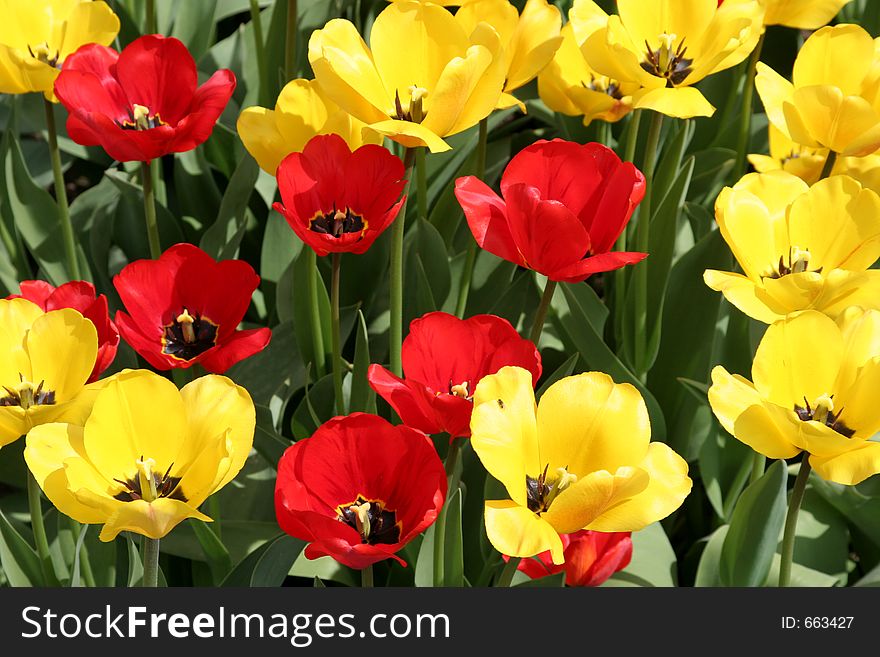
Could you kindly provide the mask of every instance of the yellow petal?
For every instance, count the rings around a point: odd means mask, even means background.
[[[486,501],[484,517],[487,535],[494,548],[502,554],[514,557],[530,557],[549,550],[554,564],[564,564],[563,547],[560,537],[550,525],[528,509],[509,500],[504,501]]]
[[[65,402],[77,395],[91,374],[97,356],[98,342],[95,326],[78,312],[67,307],[49,312],[35,319],[27,337],[27,348],[32,370],[32,382],[36,385],[44,381],[44,389],[55,391],[56,402]]]
[[[880,312],[873,309],[866,309],[853,304],[838,314],[836,321],[840,329],[845,345],[845,351],[836,390],[846,390],[856,379],[859,370],[867,363],[880,353]]]
[[[545,0],[528,0],[519,19],[513,38],[506,47],[512,54],[512,59],[508,65],[506,91],[512,91],[524,85],[536,77],[541,70],[550,62],[562,41],[560,34],[562,19],[559,9]]]
[[[652,443],[644,459],[639,465],[639,469],[647,474],[648,481],[646,487],[620,503],[610,506],[586,527],[595,531],[637,531],[656,521],[666,517],[680,507],[692,488],[692,480],[687,476],[688,466],[686,461],[666,445],[661,443]]]
[[[146,370],[132,370],[120,374],[99,393],[85,427],[84,442],[87,457],[105,477],[123,479],[132,477],[136,472],[136,462],[140,459],[154,459],[156,472],[163,473],[174,463],[179,467],[183,465],[176,460],[185,442],[187,425],[185,409],[179,392],[172,381]]]
[[[184,386],[180,393],[186,409],[188,428],[186,447],[181,454],[180,461],[192,461],[203,450],[202,445],[209,444],[220,436],[227,436],[231,450],[229,454],[230,462],[227,474],[217,482],[213,490],[217,490],[231,481],[242,468],[252,448],[255,426],[255,410],[253,402],[247,390],[224,376],[206,375]]]
[[[845,485],[854,485],[860,483],[869,477],[880,472],[880,443],[861,441],[858,448],[834,456],[822,457],[814,455],[810,455],[810,464],[818,475],[824,479]]]
[[[433,153],[444,152],[450,150],[450,146],[435,133],[421,124],[402,120],[387,120],[368,125],[368,128],[397,142],[409,148],[423,146],[428,148]]]
[[[43,315],[43,311],[35,304],[24,299],[0,299],[0,353],[4,354],[0,362],[0,385],[12,388],[19,384],[22,377],[26,380],[31,380],[31,366],[25,346],[25,336],[37,318]]]
[[[178,523],[192,517],[209,523],[212,519],[183,502],[168,498],[160,498],[150,503],[140,500],[118,503],[113,514],[106,521],[99,536],[100,540],[104,542],[113,541],[121,531],[129,531],[155,539],[164,538]]]
[[[880,115],[867,100],[858,96],[847,96],[836,86],[825,85],[795,89],[791,103],[784,104],[784,110],[790,133],[795,141],[809,145],[803,137],[803,133],[793,125],[796,115],[802,123],[804,131],[817,143],[824,147],[845,155],[867,155],[880,148]]]
[[[783,104],[792,98],[794,91],[793,85],[771,68],[762,62],[757,63],[755,85],[769,121],[777,129],[787,138],[791,139],[783,109]]]
[[[843,96],[858,95],[874,59],[874,42],[870,35],[860,26],[852,24],[845,24],[832,27],[824,27],[811,35],[798,53],[794,66],[792,80],[796,89],[812,86],[832,85],[840,90]]]
[[[780,25],[803,30],[815,30],[827,24],[834,18],[841,8],[853,0],[772,0],[767,3],[765,21],[765,25]]]
[[[762,398],[784,408],[793,409],[795,404],[804,406],[804,396],[811,405],[819,396],[833,394],[844,351],[844,346],[840,330],[834,321],[819,312],[808,310],[771,325],[767,330],[756,351],[752,369],[752,380]]]
[[[98,509],[80,502],[70,489],[65,462],[72,460],[83,461],[82,453],[83,429],[74,425],[59,423],[38,425],[28,433],[24,455],[27,465],[47,497],[59,511],[83,523],[99,523],[104,521],[105,517]]]
[[[869,307],[877,307],[880,299],[877,295],[880,290],[880,271],[854,272],[838,269],[823,273],[807,272],[786,275],[778,279],[765,279],[763,288],[758,290],[758,298],[771,308],[783,309],[780,314],[807,309],[815,309],[833,318],[848,307],[854,305]]]
[[[496,374],[484,377],[477,385],[474,395],[474,408],[471,419],[471,444],[487,471],[504,484],[513,501],[525,508],[527,499],[526,478],[527,473],[539,473],[543,466],[539,458],[536,418],[536,412],[531,373],[519,367],[504,367]]]
[[[607,26],[592,33],[580,47],[590,68],[601,74],[622,82],[633,82],[648,88],[665,87],[665,80],[646,72],[641,66],[643,44],[635,45],[617,15],[611,15],[608,19]]]
[[[639,0],[618,0],[617,7],[620,18],[635,43],[643,46],[646,41],[654,49],[658,48],[660,35],[664,34],[676,35],[680,39],[685,38],[689,46],[689,54],[695,56],[699,55],[699,46],[707,29],[717,10],[717,3],[712,0],[654,0],[650,2]]]
[[[67,16],[65,21],[57,25],[55,32],[55,38],[49,44],[53,50],[59,50],[61,62],[80,47],[87,44],[92,43],[108,46],[112,44],[120,29],[120,21],[107,4],[101,0],[93,2],[80,2],[75,5]]]
[[[597,471],[583,477],[560,493],[541,517],[559,533],[572,533],[589,526],[605,512],[645,490],[649,483],[649,475],[642,469],[627,466],[619,469],[613,474],[606,471]]]
[[[712,117],[716,109],[706,99],[698,89],[691,87],[665,88],[643,89],[633,94],[634,108],[650,109],[669,116],[679,118],[691,118],[699,116]]]
[[[285,141],[279,131],[277,125],[276,112],[262,107],[249,107],[244,109],[237,119],[236,128],[245,148],[254,158],[262,169],[268,173],[274,175],[282,159],[289,153],[299,149],[295,148],[296,144],[291,144]]]
[[[761,403],[761,397],[750,382],[740,375],[731,375],[721,366],[715,366],[711,372],[712,384],[708,391],[708,399],[714,414],[724,428],[729,434],[733,435],[736,420],[747,407]]]
[[[647,452],[651,429],[646,405],[639,391],[630,384],[617,384],[606,374],[597,371],[563,378],[550,386],[540,400],[537,413],[540,467],[549,464],[550,473],[561,467],[580,477],[601,470],[612,472],[623,466],[632,466],[641,462]]]
[[[19,406],[12,406],[8,407],[0,407],[0,448],[14,442],[27,433],[30,428],[24,410]]]
[[[739,274],[707,269],[704,273],[704,281],[711,289],[721,292],[727,300],[745,314],[757,320],[768,324],[782,318],[789,310],[781,308],[775,300],[759,293],[761,289],[749,278]],[[768,305],[767,301],[772,301],[772,307]]]
[[[791,409],[786,409],[767,402],[747,407],[736,419],[733,434],[736,438],[756,451],[772,459],[786,459],[797,455],[801,450],[801,443],[798,439],[798,425],[802,424]]]
[[[309,61],[322,91],[339,106],[365,123],[372,123],[384,120],[395,112],[393,90],[389,93],[377,71],[370,51],[352,23],[342,19],[332,19],[321,30],[315,30],[310,38],[308,49]]]
[[[878,412],[877,393],[880,388],[880,360],[874,358],[861,368],[854,382],[846,388],[839,388],[834,400],[836,408],[839,414],[838,420],[848,428],[855,431],[854,437],[850,440],[862,439],[866,440],[872,438],[880,429],[880,412]]]

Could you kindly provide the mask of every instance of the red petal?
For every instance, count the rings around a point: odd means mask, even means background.
[[[141,331],[139,326],[124,311],[118,311],[115,318],[115,322],[122,338],[128,344],[152,366],[157,369],[163,371],[178,367],[187,368],[194,362],[179,361],[162,353],[161,332],[158,337],[148,336]]]
[[[566,584],[570,586],[597,586],[603,583],[614,573],[626,567],[630,562],[632,554],[632,544],[630,532],[619,532],[605,533],[582,530],[570,535],[570,542],[564,551],[566,578]]]
[[[538,189],[541,199],[560,201],[574,216],[580,216],[582,211],[601,182],[596,162],[590,150],[579,144],[559,139],[549,141],[541,140],[522,150],[512,158],[505,170],[501,182],[502,196],[509,202],[508,191],[512,186],[523,184]]]
[[[505,201],[499,197],[483,182],[472,176],[456,179],[455,188],[455,195],[462,208],[471,231],[478,245],[485,250],[499,257],[525,267],[525,260],[514,242],[508,222],[508,216]]]
[[[120,120],[126,119],[131,105],[126,95],[115,76],[115,68],[119,56],[117,52],[111,48],[95,44],[89,44],[80,48],[66,59],[62,70],[56,78],[54,89],[60,101],[71,112],[77,109],[102,114],[111,119]]]
[[[6,299],[19,298],[23,298],[32,302],[41,307],[45,312],[47,309],[47,301],[56,288],[46,281],[38,280],[27,280],[20,283],[20,294],[16,295],[9,295]]]
[[[367,219],[371,227],[399,201],[405,184],[403,178],[405,171],[402,161],[383,147],[375,145],[364,145],[354,151],[345,164],[344,175],[344,204],[354,212]],[[339,139],[338,135],[329,135]]]
[[[435,396],[421,384],[414,380],[405,380],[401,379],[385,368],[377,364],[371,364],[368,370],[368,380],[371,388],[391,405],[403,423],[427,434],[435,434],[444,431],[444,427],[434,410],[432,397]]]
[[[230,70],[222,69],[217,71],[201,86],[197,89],[192,99],[188,114],[177,124],[173,142],[170,148],[171,152],[183,152],[191,150],[207,140],[211,135],[217,121],[226,107],[236,86],[236,80],[234,75]]]
[[[559,280],[557,272],[571,266],[581,260],[590,248],[590,237],[578,217],[558,201],[542,201],[538,190],[523,184],[509,186],[506,192],[509,224],[514,240],[526,259],[528,267],[545,275],[554,280]]]
[[[157,35],[145,35],[132,42],[120,53],[116,68],[116,74],[130,105],[137,104],[147,107],[151,114],[158,114],[165,123],[174,126],[187,114],[196,89],[197,75],[195,62],[185,45],[176,38]]]
[[[234,364],[263,350],[271,340],[271,329],[263,328],[240,331],[236,331],[217,346],[209,350],[197,359],[210,373],[222,374]]]
[[[588,257],[566,268],[557,271],[554,279],[563,282],[581,282],[593,274],[603,272],[615,270],[627,265],[635,264],[643,260],[648,254],[636,252],[609,252]]]

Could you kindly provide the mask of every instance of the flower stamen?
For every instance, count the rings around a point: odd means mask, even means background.
[[[658,36],[659,46],[657,50],[653,50],[647,40],[645,41],[646,55],[646,60],[641,63],[641,68],[651,74],[666,79],[666,87],[671,88],[682,83],[692,72],[693,59],[686,58],[687,49],[684,37],[675,49],[676,34],[664,33]]]

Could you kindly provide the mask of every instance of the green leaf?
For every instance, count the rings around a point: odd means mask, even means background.
[[[315,362],[312,334],[312,316],[314,311],[309,301],[308,280],[311,263],[310,248],[304,247],[290,270],[290,275],[285,274],[278,286],[278,298],[277,305],[279,317],[284,321],[292,318],[294,330],[303,363],[307,364]],[[329,351],[331,343],[330,322],[330,301],[322,275],[317,275],[318,311],[320,318],[321,333],[327,362],[330,358]],[[285,307],[291,309],[287,312],[282,312]]]
[[[518,583],[513,583],[512,586],[519,588],[559,588],[565,586],[565,580],[566,574],[564,571],[562,572],[534,579],[527,577]],[[521,573],[517,573],[516,579],[518,579]]]
[[[215,39],[215,14],[217,7],[217,0],[201,0],[197,2],[181,2],[177,4],[174,16],[174,26],[171,35],[179,39],[186,44],[196,62],[206,52]]]
[[[41,586],[45,582],[39,557],[35,551],[20,534],[4,513],[0,509],[0,563],[11,585],[20,587]]]
[[[282,583],[305,546],[305,542],[285,534],[281,534],[261,545],[245,557],[229,574],[223,581],[221,586],[228,587],[271,587],[278,586]]]
[[[603,586],[673,587],[677,585],[676,564],[676,555],[660,522],[655,522],[640,531],[632,533],[633,553],[631,563],[624,569],[614,574]]]
[[[370,353],[368,331],[362,311],[358,309],[355,327],[356,331],[356,340],[353,371],[350,376],[351,382],[350,403],[349,408],[351,412],[358,411],[375,413],[376,406],[375,393],[370,386],[367,376],[368,369],[370,365]]]
[[[426,313],[442,308],[450,292],[452,279],[449,259],[443,239],[435,227],[424,219],[419,219],[407,231],[404,242],[404,270],[406,278],[411,284],[404,286],[404,321],[406,326],[413,319]]]
[[[727,586],[760,586],[767,578],[786,515],[787,468],[784,461],[779,460],[773,463],[763,476],[747,488],[740,497],[732,516],[729,530],[722,548],[719,570],[722,583]]]
[[[536,393],[536,398],[539,399],[550,386],[554,383],[566,377],[571,375],[578,360],[580,354],[574,353],[565,360],[554,372],[547,376]]]
[[[448,587],[459,587],[464,586],[464,563],[462,529],[462,498],[461,489],[457,488],[446,502],[441,519],[445,524],[444,567],[444,580],[442,585]]]
[[[230,259],[235,257],[247,226],[247,207],[260,171],[255,159],[246,153],[239,162],[222,198],[216,220],[203,235],[200,243],[200,247],[216,259]]]
[[[215,584],[219,584],[232,569],[232,561],[228,551],[218,536],[203,520],[193,520],[190,524],[206,556],[212,575]]]
[[[729,525],[722,525],[711,534],[700,558],[694,585],[696,587],[722,587],[720,571],[721,552],[729,529]]]

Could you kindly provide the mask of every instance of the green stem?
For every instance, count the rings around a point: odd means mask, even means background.
[[[509,558],[494,585],[496,587],[510,587],[514,575],[521,560],[521,557],[509,557]]]
[[[625,304],[627,283],[630,273],[626,267],[615,270],[613,277],[614,337],[619,346],[622,339],[623,327],[625,316]],[[624,156],[623,160],[631,162],[634,160],[643,109],[634,111],[630,120],[628,128]],[[615,251],[622,252],[627,251],[627,227],[624,227],[615,244]]]
[[[332,350],[332,369],[335,395],[336,399],[336,411],[338,415],[344,415],[346,411],[344,401],[341,347],[340,328],[340,304],[339,297],[341,254],[333,252],[332,257],[331,300],[331,328]]]
[[[743,105],[737,149],[737,154],[735,166],[733,172],[735,179],[739,179],[745,172],[747,152],[749,145],[751,132],[752,110],[757,64],[761,56],[766,31],[760,38],[749,60],[743,92]]]
[[[42,511],[41,498],[41,489],[30,469],[26,467],[27,473],[27,482],[28,504],[35,546],[41,565],[46,584],[49,585],[55,578]]]
[[[635,157],[635,153],[639,135],[640,126],[643,110],[637,108],[633,113],[629,124],[626,145],[623,159],[630,162],[634,162]]]
[[[268,103],[267,95],[269,86],[268,71],[266,59],[261,18],[261,13],[258,0],[250,0],[250,12],[255,44],[259,83],[258,98],[261,105]]]
[[[644,163],[642,169],[646,182],[646,191],[644,199],[640,205],[636,236],[636,251],[648,252],[650,236],[650,223],[652,216],[652,202],[654,194],[653,181],[657,157],[657,153],[664,115],[656,111],[652,118],[647,138]],[[647,369],[647,295],[648,279],[647,262],[642,262],[633,272],[635,288],[635,305],[634,358],[637,375],[643,377]]]
[[[390,318],[389,341],[390,362],[392,371],[396,376],[402,376],[402,362],[401,358],[403,311],[403,240],[404,234],[407,202],[405,200],[391,228],[392,236],[390,260]],[[404,192],[406,194],[411,184],[415,154],[417,149],[407,148],[404,157],[404,164],[407,182]]]
[[[427,187],[426,164],[426,148],[420,147],[415,150],[415,160],[417,184],[417,204],[418,216],[422,219],[427,220],[428,216],[428,202]]]
[[[71,280],[81,280],[81,275],[76,251],[75,238],[71,222],[66,189],[57,137],[57,129],[54,114],[53,103],[44,99],[44,104],[50,156],[53,171],[55,194],[58,211],[58,217],[68,270]]]
[[[610,148],[612,136],[611,128],[611,124],[605,121],[599,121],[597,127],[597,139],[598,143]]]
[[[445,574],[445,544],[446,522],[448,507],[448,501],[458,486],[458,478],[456,474],[456,468],[462,444],[465,439],[458,438],[451,440],[445,461],[445,469],[448,480],[448,486],[446,498],[443,508],[434,525],[433,586],[443,586]]]
[[[318,293],[318,286],[319,274],[316,254],[312,249],[308,248],[307,284],[309,297],[311,330],[316,380],[324,376],[326,372],[326,363]]]
[[[800,468],[791,493],[784,528],[779,575],[779,587],[789,587],[794,548],[795,536],[799,511],[804,495],[811,468],[808,454],[804,453],[800,464]]]
[[[465,439],[461,438],[455,438],[450,443],[445,462],[445,471],[447,475],[448,483],[448,493],[447,497],[452,494],[457,487],[459,482],[456,474],[457,466]]]
[[[95,587],[95,582],[93,573],[90,562],[88,551],[84,543],[79,552],[79,559],[81,578],[87,587]],[[72,532],[74,545],[79,545],[80,534],[87,529],[88,525],[84,525],[71,518],[69,522]]]
[[[471,239],[468,244],[465,261],[458,293],[458,298],[456,306],[456,314],[459,318],[463,318],[466,311],[467,301],[472,281],[477,251],[477,243]],[[485,177],[485,170],[487,153],[488,131],[488,116],[480,121],[474,176],[481,180]]]
[[[552,281],[548,277],[541,300],[541,301],[536,313],[530,334],[530,340],[537,346],[542,333],[546,317],[557,285],[556,281]]]
[[[298,15],[297,0],[288,0],[287,9],[287,16],[284,60],[286,79],[289,80],[296,78],[296,63],[297,55],[296,51],[297,43],[297,23]]]
[[[160,544],[159,539],[152,539],[144,536],[143,567],[143,587],[155,588],[158,587],[158,580]]]
[[[145,24],[146,34],[155,34],[158,32],[155,6],[155,0],[146,0],[145,17]]]
[[[834,151],[829,151],[822,169],[819,180],[822,180],[830,176],[836,162],[838,154]]]
[[[373,588],[374,584],[373,570],[373,566],[370,565],[362,569],[361,574],[361,586],[364,588]]]
[[[158,259],[161,254],[161,248],[157,220],[153,174],[153,170],[149,162],[143,162],[141,167],[145,217],[150,253],[152,259]]]
[[[766,457],[758,452],[754,452],[752,459],[752,467],[749,482],[753,483],[762,477],[765,471]]]

